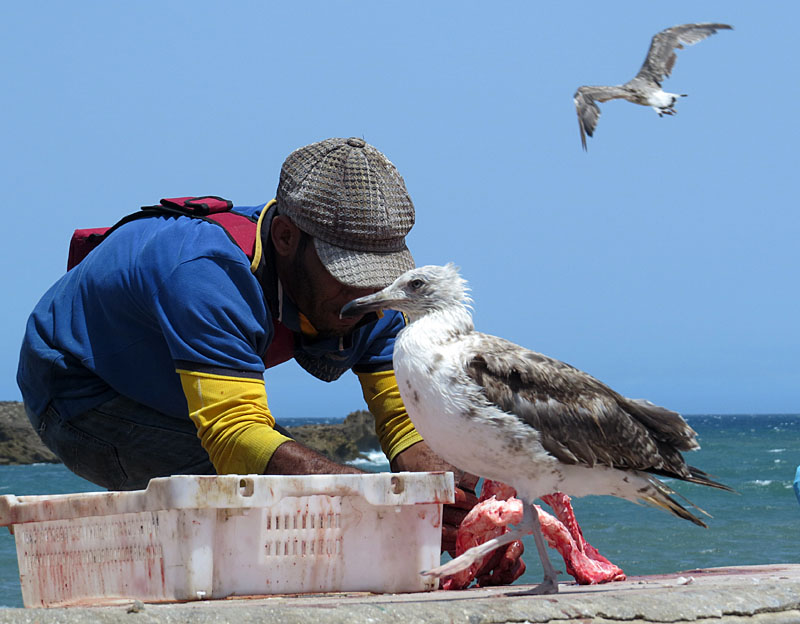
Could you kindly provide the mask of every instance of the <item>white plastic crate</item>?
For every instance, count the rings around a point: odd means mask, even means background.
[[[195,600],[233,596],[338,591],[366,591],[384,593],[427,591],[436,588],[436,581],[420,575],[420,571],[438,565],[440,556],[442,504],[454,501],[452,472],[348,475],[266,476],[176,476],[151,480],[146,490],[43,496],[0,496],[0,526],[9,526],[15,535],[23,599],[25,607],[106,604],[135,599],[152,602]]]

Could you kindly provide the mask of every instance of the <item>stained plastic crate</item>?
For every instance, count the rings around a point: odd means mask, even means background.
[[[146,490],[43,496],[0,496],[0,526],[9,526],[15,536],[23,600],[25,607],[110,604],[136,599],[148,602],[182,601],[248,595],[342,591],[391,593],[434,590],[437,581],[420,575],[420,571],[439,565],[443,503],[454,501],[452,472],[352,475],[266,476],[176,476],[151,480]]]

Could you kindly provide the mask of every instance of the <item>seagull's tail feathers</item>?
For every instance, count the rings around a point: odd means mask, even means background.
[[[686,465],[677,453],[676,456],[680,459],[671,468],[659,469],[653,469],[646,471],[654,475],[657,475],[663,478],[677,479],[696,484],[715,488],[734,493],[739,493],[732,488],[722,483],[715,480],[713,476],[693,466]]]
[[[687,466],[691,476],[689,477],[683,477],[682,480],[723,490],[734,493],[739,493],[732,488],[724,484],[714,480],[711,475],[693,466]]]
[[[643,502],[662,509],[681,518],[688,520],[701,527],[708,528],[707,524],[700,519],[672,497],[676,495],[679,496],[689,505],[704,515],[711,517],[708,513],[684,497],[674,491],[665,484],[652,476],[647,479],[651,487],[647,488],[647,491],[640,493],[639,498]]]
[[[663,477],[678,479],[735,493],[733,489],[715,480],[713,476],[693,466],[687,465],[679,452],[695,450],[701,448],[696,439],[697,435],[691,426],[677,413],[642,399],[625,399],[628,412],[642,424],[649,429],[658,448],[663,463],[658,467],[647,471]]]

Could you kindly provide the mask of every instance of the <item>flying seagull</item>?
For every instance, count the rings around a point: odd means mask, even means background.
[[[687,95],[669,93],[662,90],[661,82],[670,75],[676,59],[675,49],[683,49],[684,45],[692,45],[714,34],[720,29],[732,29],[731,25],[716,23],[702,23],[698,24],[684,24],[665,29],[654,36],[644,63],[636,76],[625,84],[616,86],[580,86],[574,95],[583,149],[587,149],[586,136],[593,136],[601,111],[596,103],[616,99],[625,99],[633,103],[653,107],[659,116],[677,114],[674,106],[678,98]]]
[[[627,399],[593,377],[564,363],[495,336],[474,331],[466,283],[454,265],[413,268],[382,291],[352,301],[342,308],[341,316],[356,316],[383,308],[403,311],[410,322],[396,337],[393,360],[400,393],[412,422],[431,448],[451,464],[469,472],[513,487],[525,505],[523,520],[517,528],[472,549],[426,574],[441,577],[459,572],[490,551],[532,532],[545,573],[543,583],[532,590],[536,593],[557,593],[556,573],[548,557],[532,501],[555,491],[577,496],[600,494],[649,503],[702,526],[707,525],[672,497],[674,492],[655,475],[726,489],[699,469],[687,465],[679,452],[699,448],[692,428],[676,413],[642,400]]]

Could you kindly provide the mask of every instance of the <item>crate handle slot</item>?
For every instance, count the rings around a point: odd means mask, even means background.
[[[395,494],[399,494],[403,492],[405,488],[405,485],[403,479],[397,476],[392,476],[390,481],[391,487],[391,491]]]
[[[239,495],[243,497],[252,497],[254,492],[254,482],[252,478],[243,478],[239,480]]]

